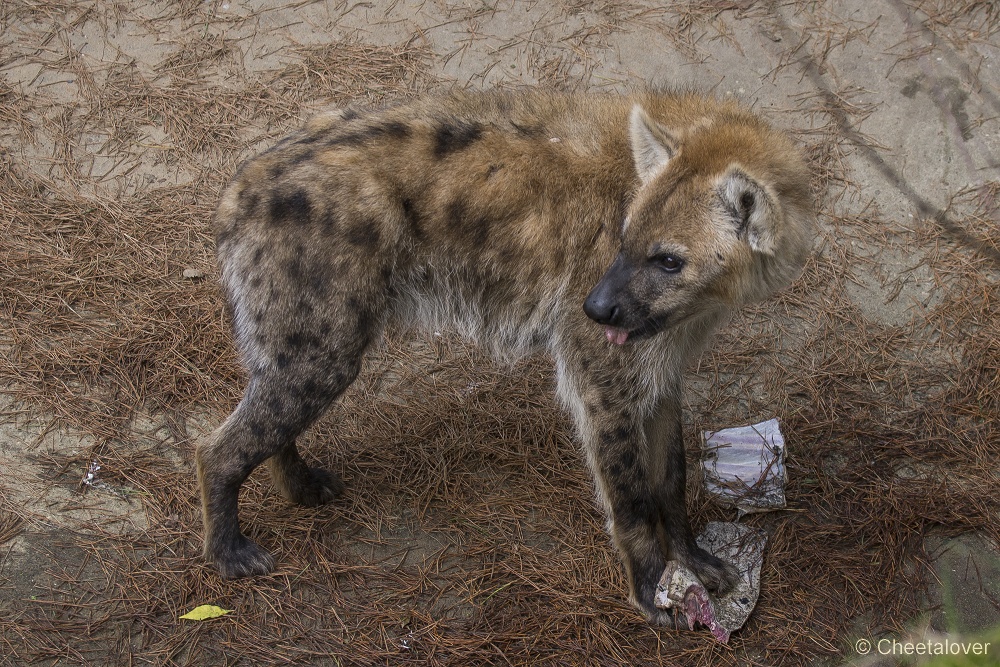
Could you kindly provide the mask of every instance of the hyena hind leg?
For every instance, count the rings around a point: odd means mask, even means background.
[[[291,502],[308,507],[324,504],[342,495],[345,487],[339,476],[321,468],[311,467],[301,458],[294,441],[287,445],[267,461],[272,482],[281,495]]]
[[[196,455],[202,499],[205,534],[204,556],[214,564],[224,578],[237,578],[269,573],[275,566],[273,557],[242,534],[238,515],[238,493],[243,482],[256,467],[271,457],[277,459],[269,465],[278,490],[295,502],[312,505],[328,500],[339,494],[344,486],[338,478],[325,471],[307,466],[296,449],[295,439],[316,420],[356,376],[359,363],[351,363],[351,372],[331,372],[325,368],[305,378],[252,376],[246,394],[234,412],[212,436],[198,447]]]

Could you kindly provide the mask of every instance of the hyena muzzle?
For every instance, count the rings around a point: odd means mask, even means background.
[[[334,474],[309,466],[296,450],[296,440],[356,378],[364,354],[388,324],[447,326],[507,358],[537,349],[555,358],[558,395],[571,413],[630,583],[630,601],[655,623],[666,619],[653,605],[655,585],[667,559],[681,560],[711,589],[723,590],[734,582],[734,569],[696,546],[685,507],[685,460],[681,426],[681,388],[684,369],[734,307],[764,298],[791,282],[805,261],[813,236],[807,169],[790,139],[738,105],[691,93],[642,92],[621,96],[524,92],[454,93],[375,111],[343,109],[322,115],[242,167],[222,197],[216,218],[218,253],[236,339],[249,378],[244,397],[230,417],[196,450],[205,524],[205,554],[227,578],[271,572],[275,560],[241,533],[237,502],[239,487],[254,468],[267,460],[274,485],[289,501],[312,506],[339,496],[344,486]]]

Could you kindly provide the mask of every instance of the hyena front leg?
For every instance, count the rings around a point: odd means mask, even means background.
[[[682,433],[680,387],[675,387],[662,398],[651,416],[645,420],[644,427],[649,454],[649,475],[661,509],[661,539],[671,559],[677,560],[694,573],[708,589],[720,593],[726,592],[738,581],[738,573],[733,566],[710,554],[696,544],[691,528],[686,507],[686,464]]]
[[[587,425],[582,429],[585,449],[599,495],[608,514],[608,525],[611,536],[620,553],[629,583],[629,599],[652,623],[663,624],[671,618],[668,614],[655,608],[653,603],[656,584],[666,565],[665,555],[660,539],[661,507],[649,475],[648,448],[641,421],[633,409],[620,403],[615,397],[599,394],[585,403]]]
[[[693,540],[685,504],[685,460],[680,428],[680,404],[678,398],[662,401],[651,416],[643,414],[638,401],[629,396],[620,373],[596,374],[592,371],[572,379],[560,378],[561,390],[572,404],[598,491],[608,513],[611,536],[620,552],[628,576],[630,601],[653,623],[665,623],[672,617],[654,606],[656,585],[669,558],[676,559],[695,572],[706,586],[722,592],[735,583],[735,570],[698,547]]]

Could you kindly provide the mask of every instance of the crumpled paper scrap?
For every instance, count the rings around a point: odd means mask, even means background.
[[[660,608],[674,610],[676,621],[682,615],[691,631],[699,624],[708,628],[719,642],[727,643],[731,633],[743,626],[756,604],[760,588],[760,574],[767,537],[763,530],[736,523],[726,522],[710,522],[696,540],[699,546],[736,567],[740,575],[739,581],[728,593],[720,597],[713,597],[704,587],[695,574],[676,561],[669,561],[658,585],[653,604]]]
[[[787,473],[785,465],[785,444],[777,418],[749,426],[730,428],[713,432],[707,431],[703,433],[705,457],[703,461],[704,482],[707,490],[727,505],[737,507],[740,515],[777,509],[785,506],[784,488],[787,482]]]

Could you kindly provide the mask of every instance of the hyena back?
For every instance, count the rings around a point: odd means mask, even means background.
[[[653,606],[654,587],[668,557],[682,561],[712,589],[723,590],[734,582],[734,568],[695,546],[685,506],[685,464],[681,428],[681,390],[683,369],[734,307],[764,298],[788,284],[802,267],[813,237],[806,167],[789,139],[740,106],[692,93],[643,92],[627,96],[562,95],[543,91],[436,96],[380,111],[339,110],[321,115],[265,153],[245,163],[222,197],[216,220],[218,253],[237,343],[250,380],[237,409],[196,452],[205,523],[205,554],[227,578],[271,572],[274,559],[241,533],[236,502],[241,484],[255,467],[267,460],[275,487],[292,502],[313,506],[338,496],[344,485],[329,472],[307,466],[294,441],[355,379],[365,352],[390,322],[450,327],[506,357],[541,349],[556,359],[558,395],[572,415],[630,582],[630,600],[653,622],[665,619]]]

